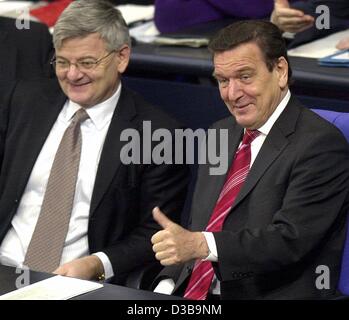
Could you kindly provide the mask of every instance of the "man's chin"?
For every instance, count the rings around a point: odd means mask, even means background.
[[[254,129],[255,123],[256,122],[249,120],[251,119],[245,119],[247,118],[236,116],[238,117],[235,117],[237,123],[241,126],[247,129]]]
[[[88,99],[85,99],[81,97],[77,97],[73,95],[69,95],[71,96],[68,96],[71,101],[81,106],[81,107],[85,107],[85,108],[89,106],[90,106],[91,103],[90,103]]]

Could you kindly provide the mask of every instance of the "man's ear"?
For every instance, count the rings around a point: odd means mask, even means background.
[[[288,83],[288,63],[286,59],[282,56],[283,57],[279,57],[275,67],[276,72],[277,70],[279,81],[279,85],[281,89],[285,89],[287,87]]]
[[[126,69],[129,63],[131,50],[130,51],[130,47],[127,45],[123,45],[116,53],[118,61],[117,69],[119,73],[123,73]]]

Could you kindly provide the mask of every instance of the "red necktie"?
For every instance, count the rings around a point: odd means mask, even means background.
[[[235,155],[233,162],[222,190],[216,204],[205,231],[210,232],[214,232],[221,231],[223,223],[231,208],[249,172],[251,159],[251,152],[250,143],[261,133],[256,130],[246,130],[241,144]],[[190,280],[185,292],[184,297],[188,299],[197,300],[205,300],[213,278],[214,272],[211,261],[197,260],[190,278]]]

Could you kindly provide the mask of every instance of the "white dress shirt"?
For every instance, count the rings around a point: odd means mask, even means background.
[[[287,93],[265,124],[257,129],[262,133],[252,141],[251,146],[251,158],[250,167],[252,166],[268,134],[276,121],[277,120],[289,101],[291,95],[289,90]],[[209,249],[209,256],[202,260],[208,261],[219,262],[218,253],[213,233],[209,232],[203,232]],[[171,294],[174,288],[175,284],[172,279],[165,279],[160,281],[154,291],[155,292],[166,294]],[[215,276],[214,276],[210,291],[213,294],[220,294],[220,283]]]
[[[73,206],[66,240],[64,245],[60,265],[90,254],[87,235],[90,205],[95,180],[100,157],[106,136],[112,117],[120,96],[121,88],[121,83],[113,96],[101,103],[86,109],[90,118],[81,123],[82,145],[80,163]],[[33,168],[16,213],[11,222],[11,226],[0,247],[0,263],[17,267],[22,267],[28,247],[38,219],[53,161],[60,142],[76,111],[81,108],[77,103],[67,100],[49,134],[44,144]],[[106,279],[114,275],[110,261],[104,253],[99,252],[95,253],[101,260],[104,266]]]

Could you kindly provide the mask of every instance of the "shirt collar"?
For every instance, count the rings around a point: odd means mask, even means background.
[[[281,101],[277,107],[269,118],[266,123],[261,126],[258,130],[259,131],[264,135],[268,135],[268,134],[276,121],[285,108],[288,103],[290,99],[291,95],[290,91],[288,90],[285,96]]]
[[[111,97],[104,101],[96,105],[89,108],[85,109],[89,116],[92,123],[96,126],[97,130],[101,130],[106,124],[110,122],[114,112],[120,96],[121,90],[121,82],[116,91]],[[76,111],[82,107],[80,105],[68,99],[66,106],[62,112],[62,117],[64,121],[68,123],[74,115]]]

